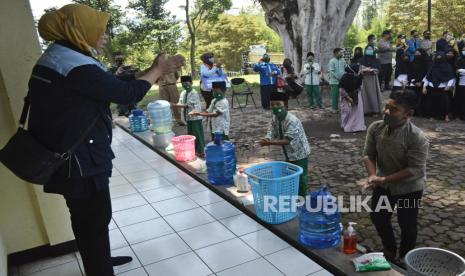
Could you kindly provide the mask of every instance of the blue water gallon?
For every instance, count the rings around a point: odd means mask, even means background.
[[[131,111],[131,115],[129,117],[130,127],[133,132],[142,132],[148,130],[148,124],[147,119],[144,113],[141,109],[135,109]]]
[[[229,185],[233,184],[233,178],[235,174],[236,170],[236,166],[235,145],[228,141],[223,141],[221,132],[216,132],[214,141],[207,144],[205,148],[205,154],[208,177],[209,182],[214,185]]]
[[[310,204],[306,203],[302,208],[300,219],[300,241],[305,245],[309,247],[318,249],[334,247],[340,243],[341,241],[340,213],[337,207],[337,203],[325,186],[323,186],[319,189],[311,193],[310,198],[306,198],[310,200]]]
[[[172,117],[171,106],[168,101],[161,100],[157,100],[149,103],[147,107],[148,113],[151,120],[151,130],[157,134],[161,134],[168,133],[172,131]]]

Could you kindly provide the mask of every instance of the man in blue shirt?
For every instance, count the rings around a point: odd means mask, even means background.
[[[274,64],[270,62],[270,56],[265,53],[258,63],[255,64],[253,70],[260,73],[260,91],[262,108],[268,110],[270,107],[270,97],[272,93],[276,91],[277,87],[277,76],[281,74],[279,68]]]
[[[419,35],[418,31],[414,30],[412,30],[411,33],[411,38],[408,42],[408,46],[409,46],[406,53],[409,57],[410,62],[414,62],[413,61],[415,57],[415,53],[417,50],[417,49],[421,48],[421,44],[420,42]]]

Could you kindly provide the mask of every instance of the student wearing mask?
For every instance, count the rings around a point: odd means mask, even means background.
[[[353,63],[359,63],[359,60],[363,57],[364,53],[362,52],[364,52],[362,47],[356,47],[354,50],[353,57],[352,59]]]
[[[337,113],[339,109],[339,83],[342,76],[345,72],[345,69],[347,65],[345,61],[342,57],[343,57],[342,48],[337,48],[333,50],[334,57],[330,61],[328,66],[329,82],[331,89],[331,104],[333,113]]]
[[[427,73],[431,65],[431,58],[429,57],[424,49],[420,48],[415,53],[415,58],[411,65],[411,70],[409,76],[410,85],[411,89],[415,91],[419,102],[418,106],[413,110],[415,111],[414,116],[419,116],[423,115],[423,112],[425,108],[425,96],[422,92],[423,86],[423,80]]]
[[[202,123],[202,117],[198,116],[194,116],[188,115],[192,112],[201,112],[201,104],[199,95],[197,91],[192,88],[192,76],[181,76],[181,84],[184,89],[181,93],[178,104],[172,105],[176,108],[182,108],[182,116],[185,123],[187,123],[187,131],[188,135],[192,135],[196,137],[195,144],[195,148],[197,156],[202,157],[204,156],[204,152],[205,142],[204,133]]]
[[[378,58],[380,61],[381,65],[380,78],[379,76],[380,85],[384,82],[384,90],[390,90],[390,84],[392,73],[392,62],[394,49],[391,44],[391,38],[392,38],[390,30],[385,30],[382,35],[382,39],[379,41],[378,48]]]
[[[367,38],[367,46],[373,46],[371,47],[375,48],[375,54],[376,52],[376,36],[374,34],[370,34]]]
[[[362,84],[362,77],[359,72],[360,66],[352,60],[350,64],[346,68],[345,73],[342,77],[339,85],[341,98],[340,102],[341,118],[341,128],[346,132],[357,132],[366,130],[363,107],[363,100],[360,93],[360,88]]]
[[[270,56],[265,53],[258,63],[254,65],[253,70],[260,73],[260,91],[262,108],[266,110],[270,109],[270,97],[273,92],[277,91],[277,76],[281,74],[279,68],[275,64],[270,62]]]
[[[315,57],[314,53],[310,52],[307,55],[307,61],[304,67],[303,75],[305,76],[305,83],[307,91],[308,107],[313,110],[315,107],[322,108],[323,106],[320,87],[321,68],[319,64],[315,61]]]
[[[307,194],[308,170],[308,158],[310,154],[310,146],[301,122],[296,116],[288,112],[284,106],[284,102],[285,98],[283,93],[278,93],[276,92],[271,95],[271,105],[273,116],[266,137],[256,142],[261,146],[281,146],[286,162],[289,162],[301,167],[304,172],[300,175],[299,186],[299,196],[305,197]]]
[[[368,45],[365,50],[365,54],[363,58],[360,59],[360,63],[361,67],[360,71],[363,77],[363,82],[362,86],[361,91],[364,107],[364,113],[367,115],[380,114],[381,112],[382,99],[380,85],[379,86],[378,76],[381,66],[379,60],[375,57],[374,48]]]
[[[204,112],[193,111],[188,114],[194,116],[198,116],[207,117],[209,121],[209,126],[212,140],[214,140],[215,132],[219,132],[223,134],[223,140],[229,140],[230,118],[229,103],[225,96],[225,94],[227,89],[226,82],[222,81],[223,82],[213,82],[212,85],[213,99],[209,108]]]
[[[415,51],[420,48],[420,42],[419,35],[418,31],[414,30],[412,30],[411,33],[411,38],[408,42],[408,47],[406,51],[406,52],[409,57],[411,63],[414,59],[415,55]]]
[[[409,86],[410,86],[411,64],[408,54],[404,54],[399,60],[396,64],[395,73],[395,77],[393,86],[393,90],[402,90]]]
[[[456,67],[458,58],[458,54],[454,49],[450,49],[446,54],[446,60],[450,67],[453,72],[456,72]],[[448,97],[449,107],[448,111],[449,113],[449,118],[453,118],[454,108],[455,104],[454,95],[454,90],[455,86],[451,88],[451,89],[446,91]]]
[[[413,110],[417,103],[415,92],[408,90],[404,92],[398,91],[393,92],[384,109],[383,120],[372,123],[368,129],[363,154],[365,166],[368,174],[368,180],[364,187],[372,190],[372,201],[371,206],[373,210],[370,215],[372,221],[382,242],[384,256],[391,262],[400,263],[407,253],[415,247],[417,236],[417,221],[420,201],[425,188],[426,172],[426,164],[429,148],[429,142],[421,129],[414,125],[411,121]],[[397,204],[397,219],[400,226],[400,243],[396,241],[391,218]],[[390,210],[376,208],[382,201],[389,202]]]
[[[420,42],[420,48],[426,51],[426,53],[428,56],[432,56],[433,52],[433,43],[431,39],[431,32],[429,31],[425,31],[423,34],[423,38]]]
[[[206,109],[208,109],[211,104],[212,100],[214,99],[212,91],[211,84],[213,81],[217,81],[221,79],[225,79],[226,77],[222,68],[222,64],[218,63],[215,64],[215,59],[214,54],[209,52],[210,53],[204,53],[200,58],[203,63],[200,68],[200,78],[201,76],[200,86],[201,94],[204,99],[206,103]]]
[[[449,43],[453,38],[452,33],[451,35],[448,31],[444,31],[446,32],[443,32],[443,36],[436,42],[436,52],[444,52],[444,53],[450,50],[451,49],[451,45],[450,47]]]
[[[424,112],[426,117],[429,118],[441,119],[449,122],[449,113],[450,105],[448,95],[446,92],[452,90],[455,85],[455,74],[450,65],[446,60],[446,56],[444,52],[437,52],[434,57],[432,66],[423,81],[423,93],[426,97],[425,111]]]

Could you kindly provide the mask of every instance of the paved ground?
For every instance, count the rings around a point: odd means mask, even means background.
[[[431,143],[431,150],[427,166],[428,180],[422,207],[419,217],[419,229],[418,246],[433,246],[449,249],[465,257],[465,123],[460,121],[453,121],[448,123],[426,120],[422,118],[414,118],[414,122],[425,131]],[[327,110],[307,110],[305,95],[300,95],[300,104],[295,100],[290,101],[291,112],[297,115],[302,121],[312,148],[309,167],[309,174],[310,188],[314,189],[323,184],[327,184],[334,195],[361,195],[360,183],[366,181],[366,172],[360,159],[366,133],[349,134],[343,133],[339,126],[339,115],[332,114]],[[279,159],[283,159],[280,148],[257,148],[253,142],[265,135],[268,123],[272,114],[250,106],[242,112],[238,109],[232,110],[231,115],[232,124],[230,137],[236,142],[239,165]],[[381,250],[380,241],[367,213],[345,213],[342,217],[343,222],[354,221],[358,223],[358,229],[361,243],[375,250]],[[380,118],[366,117],[367,126],[373,121]],[[326,91],[324,97],[325,104],[329,105],[328,93]],[[339,134],[341,138],[331,139],[330,134]],[[184,130],[177,128],[176,132],[181,134]],[[396,229],[398,229],[395,216],[393,220]],[[258,104],[260,99],[256,93],[255,98]],[[389,96],[386,91],[384,97]]]

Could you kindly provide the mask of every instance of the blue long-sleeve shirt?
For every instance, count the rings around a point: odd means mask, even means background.
[[[409,47],[406,53],[409,57],[410,62],[412,62],[413,61],[415,57],[415,53],[417,49],[421,48],[420,38],[419,40],[418,38],[415,42],[413,38],[411,38],[408,43]]]
[[[281,73],[279,69],[276,64],[270,63],[260,62],[256,64],[255,64],[253,68],[254,71],[260,73],[260,85],[263,86],[272,85],[276,85],[277,81],[277,77],[276,76],[281,74]],[[271,74],[274,73],[274,75]]]

